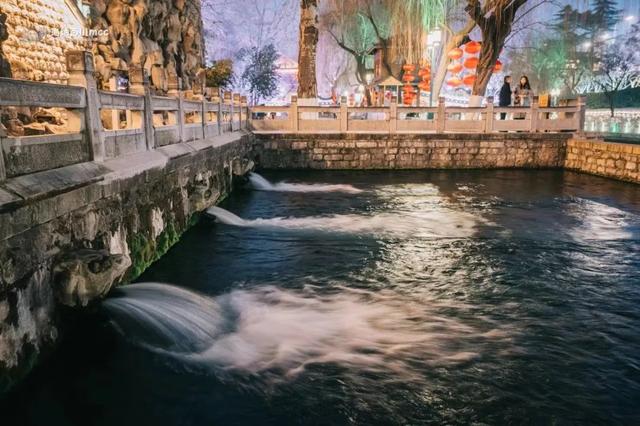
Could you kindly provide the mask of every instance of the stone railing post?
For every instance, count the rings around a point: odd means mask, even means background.
[[[238,93],[234,93],[233,96],[233,100],[234,106],[238,106],[238,119],[239,117],[238,124],[239,128],[236,130],[241,130],[242,128],[242,106],[240,100],[240,94]]]
[[[345,134],[348,130],[348,100],[346,96],[342,96],[341,98],[340,107],[340,132]]]
[[[389,134],[395,134],[397,131],[398,108],[397,101],[397,97],[393,96],[390,103],[389,110]]]
[[[144,110],[139,112],[142,116],[142,124],[141,122],[145,137],[145,142],[147,150],[151,150],[155,148],[155,142],[153,120],[153,110],[151,97],[149,77],[145,69],[141,67],[134,67],[129,71],[130,83],[130,93],[144,97]]]
[[[438,97],[438,107],[436,120],[436,130],[439,134],[445,132],[446,128],[446,116],[445,97]]]
[[[0,182],[6,180],[6,169],[4,161],[4,153],[2,147],[2,139],[6,137],[7,137],[7,135],[5,130],[1,125],[0,128]]]
[[[208,117],[207,106],[208,100],[207,102],[206,96],[202,96],[201,109],[201,121],[202,127],[203,139],[206,139],[208,137],[207,130]]]
[[[578,96],[578,112],[573,116],[576,117],[577,123],[576,125],[578,134],[582,134],[584,131],[586,116],[587,99],[586,96]]]
[[[247,130],[249,126],[250,113],[248,108],[247,101],[247,97],[245,96],[241,96],[240,99],[241,107],[245,112],[245,116],[244,129]]]
[[[299,133],[299,124],[298,101],[298,96],[291,96],[290,115],[290,128],[293,133]]]
[[[169,88],[168,92],[169,96],[177,98],[178,102],[178,107],[176,120],[178,128],[179,134],[179,142],[184,142],[184,115],[183,100],[182,83],[182,79],[174,75],[170,76],[169,83]]]
[[[537,96],[533,97],[531,101],[530,114],[530,131],[533,132],[537,132],[538,130],[539,103],[539,99]]]
[[[495,115],[494,112],[494,98],[490,95],[486,100],[486,106],[485,129],[485,133],[489,133],[493,132]]]
[[[217,126],[218,136],[222,135],[223,131],[222,126],[222,115],[223,115],[222,111],[223,97],[222,90],[218,88],[218,102],[217,107],[218,105],[217,114]]]
[[[228,91],[225,91],[223,95],[224,97],[224,104],[229,106],[229,110],[228,114],[230,125],[230,131],[233,132],[233,118],[234,112],[232,96],[232,92]]]
[[[69,85],[80,86],[85,88],[87,104],[85,110],[85,125],[84,132],[87,138],[89,146],[91,160],[99,162],[103,161],[105,156],[105,148],[103,128],[100,116],[100,98],[98,92],[97,85],[93,74],[94,70],[93,57],[90,52],[76,50],[66,52],[67,69],[69,74]]]

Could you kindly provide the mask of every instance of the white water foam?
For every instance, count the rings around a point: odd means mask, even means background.
[[[475,232],[478,218],[471,214],[457,211],[440,209],[427,211],[399,213],[379,213],[371,215],[355,215],[351,214],[327,216],[291,217],[262,218],[250,220],[243,219],[226,210],[219,207],[212,207],[207,210],[208,214],[214,217],[223,224],[241,227],[298,231],[313,231],[329,233],[363,234],[376,235],[387,235],[395,237],[446,238],[463,238],[472,236]]]
[[[344,184],[297,184],[284,182],[272,183],[259,174],[253,172],[249,174],[249,178],[251,185],[254,189],[262,191],[283,192],[297,192],[301,193],[320,192],[338,192],[354,194],[363,192],[363,191],[353,186]]]
[[[137,343],[175,357],[186,362],[250,374],[269,373],[269,377],[281,380],[297,375],[310,365],[328,364],[364,371],[393,373],[394,378],[421,380],[424,365],[439,366],[470,362],[480,357],[485,344],[510,341],[508,334],[485,318],[464,314],[470,307],[422,299],[409,299],[393,292],[375,292],[337,288],[338,293],[320,295],[317,288],[309,287],[302,291],[284,290],[269,286],[248,290],[235,290],[223,296],[209,298],[169,285],[147,283],[128,286],[123,289],[124,296],[109,299],[103,303],[122,334],[137,339]],[[131,329],[141,324],[164,340],[151,342],[143,335],[131,333]]]

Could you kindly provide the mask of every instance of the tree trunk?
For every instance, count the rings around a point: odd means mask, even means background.
[[[492,76],[494,67],[499,56],[499,50],[491,43],[484,42],[485,39],[483,35],[483,41],[476,73],[476,79],[473,86],[472,95],[485,96],[486,90]],[[502,49],[502,43],[499,48]]]
[[[298,76],[298,98],[317,98],[316,64],[316,50],[319,36],[317,10],[317,0],[301,0],[299,37]]]
[[[477,24],[480,28],[482,33],[482,45],[476,73],[476,79],[472,91],[472,95],[479,96],[484,96],[496,62],[508,36],[511,32],[514,19],[517,11],[527,0],[513,0],[510,2],[492,2],[486,1],[484,9],[481,5],[479,0],[467,0],[468,3],[465,9],[470,16]]]

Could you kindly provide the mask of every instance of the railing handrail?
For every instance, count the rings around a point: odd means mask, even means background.
[[[82,51],[69,51],[67,57],[70,85],[62,85],[5,78],[0,78],[0,106],[31,107],[56,107],[68,109],[69,133],[19,137],[8,136],[0,126],[0,183],[8,177],[5,162],[9,158],[3,147],[13,147],[20,142],[35,137],[33,145],[74,142],[78,144],[78,134],[87,145],[89,161],[101,162],[122,152],[135,152],[146,149],[151,151],[160,145],[155,133],[162,134],[162,145],[184,142],[220,135],[226,132],[246,129],[248,124],[248,110],[246,99],[238,94],[214,92],[213,101],[202,97],[192,97],[191,92],[182,91],[180,81],[170,83],[168,96],[151,94],[148,78],[142,68],[130,69],[130,93],[105,90],[98,90],[94,75],[92,54]],[[187,113],[198,112],[201,118],[195,123],[188,123]],[[168,116],[163,114],[159,121],[154,122],[154,112],[169,112]],[[17,176],[24,173],[15,168],[9,176]],[[124,146],[124,150],[114,148],[114,144]],[[103,114],[101,110],[112,110],[111,114]],[[126,123],[126,128],[121,128],[121,119]]]
[[[584,98],[580,98],[575,105],[551,107],[539,107],[536,99],[528,106],[500,107],[493,104],[493,98],[488,98],[486,104],[481,106],[445,106],[443,97],[439,99],[438,105],[433,107],[419,106],[401,106],[393,102],[387,106],[364,107],[348,106],[345,98],[339,106],[300,106],[294,96],[289,106],[254,106],[249,109],[249,118],[252,130],[258,134],[262,131],[271,133],[278,131],[285,133],[325,133],[329,130],[338,128],[341,133],[387,132],[392,134],[398,131],[405,133],[462,132],[477,131],[486,133],[505,131],[546,132],[580,131],[584,122],[585,106]],[[281,119],[277,126],[260,119],[256,114],[263,113],[278,113],[287,112],[287,118]],[[362,118],[361,114],[369,113],[385,113],[385,118]],[[503,120],[503,113],[509,116],[522,115],[519,119]],[[411,113],[430,114],[425,117],[408,117]],[[351,113],[360,115],[357,119]],[[314,117],[308,114],[319,114]],[[325,112],[327,116],[319,115]]]

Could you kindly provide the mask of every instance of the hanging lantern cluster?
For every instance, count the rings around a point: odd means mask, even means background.
[[[413,74],[416,68],[414,64],[404,64],[403,67],[404,74],[402,79],[404,83],[403,90],[403,103],[406,105],[410,105],[412,104],[416,94],[415,90],[411,83],[415,80],[415,75]]]
[[[469,87],[473,86],[476,80],[476,72],[479,61],[479,55],[482,45],[480,42],[472,40],[461,46],[451,49],[447,55],[451,61],[447,67],[450,77],[446,80],[446,84],[451,87],[455,88],[463,85]],[[493,70],[495,73],[501,71],[503,66],[498,59]],[[462,70],[465,70],[463,75]]]
[[[422,67],[417,75],[423,80],[418,84],[418,88],[423,91],[431,91],[431,66],[427,61],[423,61]]]

